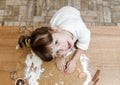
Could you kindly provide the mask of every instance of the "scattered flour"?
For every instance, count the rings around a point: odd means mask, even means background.
[[[20,47],[18,43],[16,46],[16,50],[18,50]]]
[[[26,65],[25,72],[25,79],[28,81],[29,85],[40,85],[38,83],[38,79],[40,79],[40,75],[44,72],[44,68],[41,67],[42,63],[42,60],[32,52],[31,53],[33,54],[28,54],[26,57],[26,62],[25,60]]]
[[[55,85],[57,85],[59,84],[55,82]]]
[[[87,77],[85,83],[84,81],[83,85],[89,85],[89,84],[91,80],[91,75],[89,71],[88,70],[88,60],[89,60],[86,56],[85,54],[81,54],[80,59],[82,66],[83,72],[86,73]]]
[[[49,76],[53,76],[53,74],[51,73],[49,73]]]
[[[54,76],[52,75],[54,74],[50,73],[44,76],[46,78]]]
[[[60,81],[60,83],[59,81],[60,85],[64,85],[64,81]]]
[[[88,63],[89,59],[87,58],[85,54],[81,54],[80,56],[80,60],[82,67],[83,71],[87,76],[87,78],[83,84],[84,85],[89,85],[89,84],[91,81],[91,75],[88,69]],[[74,47],[70,52],[66,53],[68,54],[64,56],[65,58],[76,51],[76,49]]]
[[[44,71],[44,68],[41,67],[42,63],[42,60],[32,52],[30,53],[32,54],[28,54],[26,57],[26,62],[25,60],[26,66],[25,71],[25,75],[24,79],[26,79],[28,81],[29,85],[39,85],[38,80],[38,78],[39,80],[41,75]],[[84,73],[86,73],[87,77],[83,85],[89,85],[90,81],[91,81],[91,75],[89,71],[88,70],[88,61],[89,59],[85,56],[87,55],[83,54],[80,56],[80,59],[82,67]],[[65,83],[62,81],[58,82],[62,85]],[[69,55],[75,51],[76,50],[71,50],[73,51],[68,54]],[[53,76],[54,75],[50,73],[49,72],[49,76]],[[55,85],[57,85],[59,84],[55,82]],[[47,78],[48,76],[48,75],[46,76]]]

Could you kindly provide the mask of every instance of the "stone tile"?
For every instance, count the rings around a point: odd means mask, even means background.
[[[109,1],[103,1],[103,6],[110,6],[111,5]]]
[[[20,0],[20,5],[27,5],[28,0]]]
[[[9,21],[7,24],[7,26],[14,26],[14,22]]]
[[[97,22],[98,21],[97,16],[82,16],[83,20],[87,22],[92,22],[90,23]]]
[[[0,22],[0,26],[2,26],[2,22]]]
[[[25,21],[26,19],[26,10],[27,10],[26,6],[20,6],[19,8],[18,21]]]
[[[81,4],[80,0],[73,0],[73,4],[76,9],[80,10]]]
[[[66,0],[67,5],[69,6],[73,6],[72,0]]]
[[[62,7],[66,5],[67,5],[67,0],[61,0],[63,1],[60,0],[60,4],[59,2],[60,6],[61,7]]]
[[[44,22],[45,21],[44,17],[38,16],[34,16],[33,21],[34,22]]]
[[[16,21],[12,24],[14,24],[14,26],[20,26],[20,22],[18,21]]]
[[[120,26],[120,23],[117,23],[117,26]]]
[[[4,23],[4,26],[8,26],[8,22],[6,20]]]
[[[109,7],[105,7],[103,8],[104,14],[104,22],[107,23],[111,23],[112,22],[111,19],[111,11]]]
[[[35,11],[34,15],[37,16],[41,16],[42,6],[42,0],[37,0],[35,3]],[[49,0],[47,0],[47,1],[48,1]]]
[[[5,16],[14,16],[14,17],[19,15],[19,6],[9,6],[11,5],[7,6],[6,10],[5,11]]]
[[[120,17],[116,17],[112,18],[113,23],[119,23],[120,21]]]
[[[25,26],[26,24],[26,22],[24,21],[22,22],[18,22],[19,24],[19,26]]]
[[[21,5],[21,0],[6,0],[6,5]]]
[[[33,26],[40,26],[41,25],[40,22],[33,22]]]
[[[96,3],[99,4],[103,4],[103,0],[96,0]]]
[[[6,4],[5,6],[5,0],[0,0],[0,10],[3,9],[5,9]]]
[[[111,0],[114,1],[120,1],[120,0]]]
[[[26,9],[27,12],[26,13],[27,17],[26,15],[27,21],[32,21],[32,19],[34,15],[34,8],[35,4],[34,0],[28,0],[27,11]]]
[[[104,26],[116,26],[118,24],[114,23],[105,23]]]
[[[96,0],[89,0],[89,10],[96,10],[96,8],[97,4],[95,3],[97,3]]]
[[[55,0],[52,2],[55,8],[58,9],[60,8],[60,0]],[[49,4],[48,2],[47,4]],[[62,0],[62,1],[63,1],[64,0]]]
[[[81,0],[81,9],[87,10],[89,6],[89,1],[87,0]]]
[[[69,0],[63,0],[63,4],[66,5],[71,5],[71,3],[69,3]]]
[[[48,25],[49,24],[51,17],[47,16],[45,17],[45,21]]]
[[[117,5],[118,6],[114,5],[116,6],[111,5],[111,10],[112,12],[116,12],[120,11],[120,4],[119,6]]]
[[[1,15],[0,17],[0,22],[2,22],[3,21],[3,17]]]
[[[115,5],[119,6],[120,4],[120,0],[119,1],[115,1],[111,0],[111,5],[113,5],[117,6]]]
[[[96,11],[86,10],[88,11],[85,10],[81,10],[81,15],[84,16],[97,16],[97,12]]]
[[[18,17],[14,17],[6,16],[3,18],[5,21],[17,21],[18,19]]]
[[[93,23],[89,22],[85,22],[86,25],[89,26],[97,26],[102,25],[104,24]]]
[[[103,8],[104,7],[100,4],[98,4],[97,7],[97,16],[98,14],[97,18],[98,16],[98,21],[99,23],[103,23],[104,21]]]
[[[120,15],[120,11],[117,11],[112,13],[113,14],[112,17],[114,18],[115,17],[119,17]]]
[[[112,13],[112,21],[115,23],[119,23],[120,21],[120,11],[118,12],[116,12]]]
[[[0,10],[0,16],[4,16],[4,10]]]
[[[4,26],[4,22],[2,22],[4,21],[0,22],[0,26]]]
[[[13,26],[14,25],[20,25],[19,21],[20,22],[23,22],[25,24],[49,24],[49,22],[54,13],[60,8],[66,5],[69,5],[74,7],[81,11],[81,15],[84,19],[85,23],[93,25],[111,25],[109,26],[113,25],[113,26],[118,24],[119,22],[120,24],[120,0],[0,0],[0,24],[4,19],[5,25],[12,25],[11,22],[14,22]],[[27,23],[24,22],[28,21],[27,22]]]
[[[47,12],[47,16],[53,16],[56,12],[58,10],[51,10]]]
[[[51,26],[47,23],[42,23],[40,22],[38,26]]]

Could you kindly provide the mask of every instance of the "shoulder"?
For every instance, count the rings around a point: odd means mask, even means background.
[[[58,26],[62,24],[63,24],[63,21],[64,23],[67,19],[67,21],[72,19],[79,18],[80,17],[80,13],[79,10],[76,9],[76,8],[69,6],[65,6],[61,8],[53,15],[53,16],[50,21],[50,25],[54,26],[52,25],[56,26],[57,25]]]
[[[68,12],[76,14],[74,13],[76,13],[80,14],[80,11],[74,7],[70,6],[65,6],[61,8],[58,10],[58,14],[60,12]]]

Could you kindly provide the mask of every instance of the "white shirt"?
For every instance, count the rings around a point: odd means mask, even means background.
[[[89,29],[88,29],[83,21],[80,16],[80,11],[74,8],[69,6],[64,6],[66,7],[63,7],[56,12],[53,16],[50,22],[50,25],[54,27],[57,27],[55,26],[59,27],[64,30],[71,32],[73,35],[75,40],[78,40],[76,44],[77,47],[83,50],[87,50],[89,46],[90,40],[90,33]]]

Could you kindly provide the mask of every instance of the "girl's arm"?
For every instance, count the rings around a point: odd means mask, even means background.
[[[79,59],[80,55],[85,53],[85,51],[81,49],[77,48],[77,49],[74,55],[73,56],[72,60],[77,62]]]
[[[62,72],[64,72],[66,64],[65,58],[63,57],[56,57],[56,64],[58,69]]]
[[[84,51],[78,48],[73,56],[73,57],[67,64],[67,68],[65,69],[65,73],[69,74],[70,73],[74,72],[74,71],[76,67],[77,62],[79,59],[80,55],[84,53]]]

